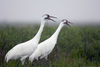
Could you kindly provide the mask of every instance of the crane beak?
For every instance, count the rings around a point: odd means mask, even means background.
[[[48,19],[54,22],[56,22],[56,21],[52,19]]]
[[[74,24],[70,22],[69,22],[67,23]]]
[[[54,20],[50,18],[56,18],[57,20],[57,17],[51,16],[49,16],[49,20],[54,21],[52,22],[57,22]]]
[[[71,27],[68,23],[66,24],[70,27]]]
[[[64,23],[67,24],[70,28],[71,26],[67,23],[74,24],[72,23],[67,21],[67,22]]]
[[[57,20],[57,17],[51,16],[49,17],[52,18],[56,18]]]

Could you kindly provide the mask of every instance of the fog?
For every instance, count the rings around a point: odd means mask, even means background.
[[[30,23],[34,23],[38,22],[40,24],[41,21],[40,20],[42,16],[42,15],[47,14],[55,16],[59,19],[55,20],[58,22],[56,23],[61,23],[59,22],[63,19],[66,19],[71,22],[72,22],[76,25],[77,24],[97,24],[97,26],[100,21],[100,0],[74,0],[76,1],[72,0],[29,0],[31,1],[25,0],[0,0],[0,23],[4,22],[9,23],[23,23],[21,24],[27,23],[25,24],[32,22]]]

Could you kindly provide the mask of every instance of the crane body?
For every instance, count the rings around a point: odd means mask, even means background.
[[[29,59],[31,62],[35,59],[38,60],[40,56],[40,59],[45,58],[47,61],[47,57],[52,51],[55,46],[56,42],[57,44],[57,39],[60,31],[61,29],[65,24],[65,23],[69,23],[67,22],[69,21],[65,20],[61,22],[59,26],[55,32],[51,37],[44,41],[39,44],[36,49],[32,54],[33,55],[30,55]]]
[[[10,50],[8,52],[5,57],[6,62],[7,62],[12,59],[16,59],[14,60],[19,59],[20,59],[21,63],[22,61],[22,66],[24,63],[26,58],[30,56],[34,51],[36,49],[40,39],[41,35],[42,32],[45,24],[46,20],[51,20],[52,17],[46,14],[41,18],[41,25],[38,32],[36,32],[38,33],[34,36],[35,37],[30,40],[23,43],[21,43],[17,45]],[[46,18],[46,19],[45,20],[45,18]]]

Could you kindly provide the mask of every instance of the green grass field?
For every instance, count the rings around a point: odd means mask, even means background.
[[[100,66],[100,27],[74,27],[74,26],[71,28],[64,26],[60,32],[58,39],[58,41],[54,49],[50,55],[49,54],[48,59],[46,63],[45,59],[42,59],[38,61],[33,61],[33,63],[30,63],[28,59],[26,61],[24,65],[24,67],[46,67],[44,66],[51,67],[89,67],[87,66],[92,67]],[[4,57],[7,52],[13,47],[18,44],[29,40],[30,39],[34,37],[37,32],[39,28],[39,25],[37,25],[32,27],[28,26],[28,27],[17,28],[10,26],[8,26],[0,28],[0,67],[12,67],[16,66],[16,65],[19,60],[12,60],[7,63],[4,61]],[[58,27],[45,26],[43,32],[41,36],[41,38],[40,42],[41,42],[48,38],[54,33],[57,28]],[[20,62],[19,67],[23,67]]]

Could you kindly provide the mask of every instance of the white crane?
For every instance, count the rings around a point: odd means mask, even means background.
[[[69,22],[65,19],[63,20],[62,21],[59,26],[55,32],[51,37],[44,41],[39,44],[38,45],[36,49],[32,54],[32,55],[29,56],[29,60],[32,62],[35,58],[37,61],[40,56],[40,59],[45,58],[47,61],[47,56],[51,53],[54,47],[57,42],[57,39],[60,31],[62,27],[66,24],[69,26],[71,25],[67,24],[71,22]]]
[[[50,18],[55,18],[57,17],[50,16],[47,14],[46,14],[42,16],[41,21],[41,25],[39,29],[39,30],[35,36],[35,37],[28,41],[23,43],[21,43],[17,45],[10,50],[8,52],[5,57],[6,62],[7,62],[12,59],[16,59],[15,60],[20,58],[21,63],[22,61],[22,66],[24,63],[26,58],[30,56],[34,51],[37,47],[38,43],[40,39],[41,34],[43,30],[46,20],[50,20],[54,21],[54,20]],[[19,63],[18,62],[18,64],[19,64]]]

